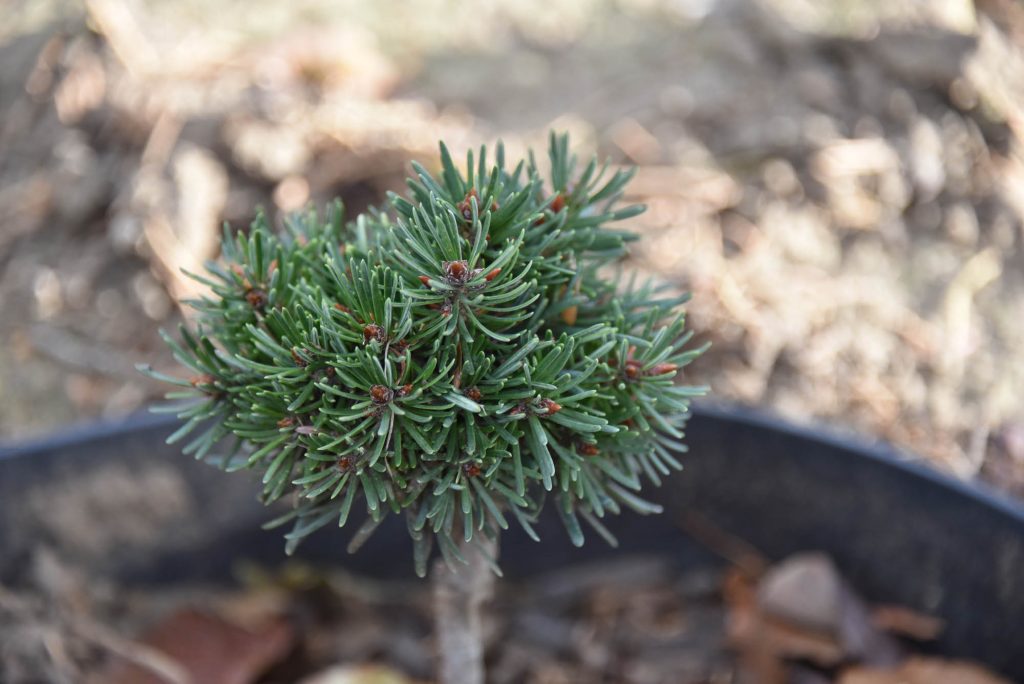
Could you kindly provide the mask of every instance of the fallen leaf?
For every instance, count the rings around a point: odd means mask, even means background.
[[[940,635],[945,626],[945,622],[939,618],[918,612],[902,606],[886,605],[874,607],[871,614],[871,621],[876,627],[890,633],[920,641],[932,641]]]
[[[910,659],[898,668],[890,669],[855,667],[847,669],[840,676],[836,684],[1010,684],[1008,680],[1002,678],[980,666],[969,662],[933,658],[915,657]]]
[[[190,684],[249,684],[256,681],[267,669],[285,656],[293,644],[294,636],[291,625],[282,619],[266,620],[250,628],[243,627],[217,616],[193,609],[183,609],[171,615],[143,635],[139,641],[143,645],[167,655],[188,674]],[[108,684],[165,684],[163,679],[137,665],[118,659],[102,680]]]

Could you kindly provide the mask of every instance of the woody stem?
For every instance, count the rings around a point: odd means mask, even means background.
[[[439,684],[484,684],[484,650],[481,605],[492,597],[494,585],[494,575],[487,561],[487,556],[496,561],[498,548],[496,539],[489,539],[483,534],[475,534],[472,543],[459,542],[459,552],[467,562],[451,568],[442,560],[437,560],[432,571],[435,629],[438,644],[440,664]]]

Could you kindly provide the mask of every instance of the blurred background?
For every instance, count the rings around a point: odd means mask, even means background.
[[[443,137],[456,152],[501,137],[513,153],[544,145],[548,129],[569,130],[580,152],[640,167],[628,199],[650,205],[629,227],[644,235],[630,257],[634,265],[693,295],[691,325],[713,345],[686,380],[710,383],[715,397],[889,441],[962,478],[980,477],[1006,491],[1024,492],[1024,8],[1013,0],[748,0],[355,1],[36,0],[4,4],[0,36],[0,440],[25,439],[71,423],[135,412],[165,391],[134,371],[138,361],[175,369],[156,331],[174,327],[188,314],[178,303],[197,291],[179,269],[197,270],[217,254],[220,225],[246,226],[261,204],[275,217],[340,195],[354,214],[399,189],[413,158],[436,167],[436,141]]]

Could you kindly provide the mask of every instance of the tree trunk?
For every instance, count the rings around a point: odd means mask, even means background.
[[[496,540],[488,539],[482,534],[476,534],[472,543],[460,543],[459,550],[468,564],[457,564],[453,571],[442,559],[436,560],[432,572],[435,625],[435,631],[438,644],[440,664],[439,684],[485,684],[481,604],[492,597],[495,575],[487,563],[484,553],[496,561],[498,548]]]

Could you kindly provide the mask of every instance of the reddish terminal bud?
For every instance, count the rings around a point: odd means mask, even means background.
[[[335,309],[343,313],[351,313],[351,310],[347,307],[339,303],[335,303],[334,306]]]
[[[500,267],[492,270],[485,276],[485,281],[490,282],[500,274],[502,269]]]
[[[479,465],[472,462],[470,462],[463,465],[463,471],[467,477],[476,477],[481,473],[481,469]]]
[[[372,401],[376,404],[380,405],[389,403],[393,399],[394,395],[393,390],[383,385],[373,385],[370,390],[370,394]]]
[[[352,469],[353,463],[352,458],[348,456],[343,456],[336,461],[336,466],[340,471],[346,472]]]
[[[429,287],[429,277],[425,275],[421,275],[417,277],[423,285],[427,287]]]
[[[584,456],[591,457],[599,455],[600,451],[596,445],[588,442],[577,442],[577,449],[578,453]]]
[[[446,317],[451,315],[452,311],[452,305],[451,301],[445,301],[441,307],[441,314]]]
[[[464,220],[468,221],[472,221],[472,207],[471,198],[478,198],[477,191],[473,187],[467,194],[464,200],[458,203],[456,206],[457,211]]]
[[[290,416],[281,419],[277,423],[278,428],[287,428],[293,426],[295,423],[295,418]]]
[[[460,284],[465,282],[469,276],[470,270],[466,261],[462,260],[458,260],[444,263],[444,267],[447,279],[456,284]]]
[[[295,364],[300,367],[306,367],[307,363],[298,353],[296,349],[292,347],[291,355]]]
[[[557,193],[554,198],[550,205],[550,210],[555,213],[560,212],[566,205],[566,201],[564,197],[561,193]]]
[[[674,372],[679,369],[676,363],[660,363],[651,368],[648,374],[654,376],[662,375]]]
[[[548,416],[552,415],[556,413],[562,409],[561,405],[554,401],[550,399],[545,398],[541,400],[540,405],[542,409],[546,410]]]
[[[268,266],[268,276],[270,276],[277,270],[278,264],[277,259],[273,259]]]
[[[625,375],[631,379],[635,379],[641,375],[641,362],[630,359],[625,363]]]
[[[383,342],[386,336],[384,330],[381,326],[371,323],[363,327],[364,343],[368,343],[374,341]]]
[[[398,397],[402,397],[407,396],[412,393],[414,388],[412,384],[406,384],[398,389],[396,393]]]
[[[260,309],[264,308],[267,302],[267,297],[266,293],[258,289],[249,289],[245,295],[246,301],[255,309]]]
[[[475,402],[479,402],[482,400],[483,396],[480,390],[476,387],[470,387],[464,391],[465,396],[466,396]]]
[[[213,384],[214,380],[213,376],[206,374],[193,376],[189,381],[192,386],[197,388],[203,385],[208,385]]]

